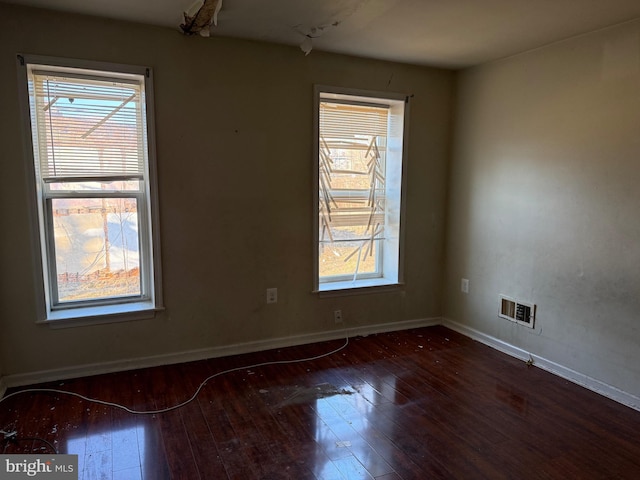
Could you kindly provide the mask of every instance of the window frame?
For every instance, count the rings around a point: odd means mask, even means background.
[[[120,190],[116,191],[99,193],[94,191],[82,191],[66,190],[43,193],[41,201],[43,205],[43,225],[46,225],[43,234],[47,256],[47,263],[50,311],[62,311],[66,309],[127,303],[148,302],[151,297],[149,288],[152,283],[148,277],[150,273],[147,267],[140,274],[140,295],[114,296],[106,298],[88,300],[61,301],[59,297],[58,279],[59,275],[55,261],[56,251],[56,245],[54,235],[54,226],[53,201],[63,199],[126,199],[136,199],[138,218],[137,224],[138,230],[138,245],[140,252],[140,263],[147,266],[150,262],[148,233],[141,227],[148,224],[146,212],[148,208],[144,188],[137,191]]]
[[[404,285],[404,257],[406,178],[408,150],[409,119],[410,113],[409,96],[401,93],[371,91],[367,90],[323,85],[314,85],[313,150],[313,278],[312,291],[323,296],[346,295],[364,293],[371,293],[383,290],[396,289]],[[355,281],[344,279],[342,275],[321,282],[319,274],[319,261],[320,231],[318,215],[320,204],[319,198],[320,186],[320,105],[322,101],[336,99],[340,102],[354,105],[387,106],[402,104],[403,110],[401,115],[403,124],[402,133],[397,136],[402,143],[399,153],[400,169],[398,182],[400,190],[397,200],[400,205],[396,205],[398,226],[395,227],[397,247],[397,262],[395,270],[390,275],[388,271],[382,271],[382,277],[375,274],[359,274]],[[381,252],[387,240],[381,240]],[[376,264],[376,271],[381,267]]]
[[[155,312],[164,309],[161,276],[159,221],[154,113],[153,70],[148,67],[44,56],[18,54],[17,59],[18,85],[29,196],[28,201],[31,229],[31,249],[33,253],[36,301],[36,323],[45,323],[53,327],[86,325],[151,318],[155,317]],[[143,110],[145,130],[142,137],[146,140],[146,168],[137,190],[108,190],[101,193],[90,190],[51,189],[39,175],[35,163],[37,159],[33,137],[29,81],[29,68],[40,68],[71,75],[92,72],[104,79],[128,78],[134,76],[140,79],[144,92]],[[139,207],[137,223],[146,233],[137,232],[140,252],[140,274],[141,290],[140,295],[107,298],[87,301],[55,302],[56,293],[52,290],[57,284],[54,250],[52,200],[60,198],[135,198]],[[88,181],[105,182],[109,178],[105,176]],[[88,180],[77,178],[78,183]]]

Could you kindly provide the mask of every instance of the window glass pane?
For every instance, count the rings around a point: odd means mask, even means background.
[[[320,240],[319,261],[319,277],[353,277],[356,271],[361,278],[364,274],[375,274],[377,270],[377,255],[380,241],[367,239],[357,241],[349,240],[355,238],[365,238],[369,235],[365,232],[365,227],[337,227],[332,230],[333,241],[329,240],[325,233],[325,239]]]
[[[137,198],[65,198],[51,200],[51,212],[53,223],[55,258],[59,302],[83,301],[141,295],[140,266],[139,223]]]
[[[364,277],[379,277],[383,275],[380,257],[382,241],[384,237],[386,192],[385,187],[388,108],[321,102],[319,120],[319,246],[318,269],[320,282],[346,279],[355,280]]]

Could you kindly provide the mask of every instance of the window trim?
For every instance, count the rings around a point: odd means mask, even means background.
[[[36,303],[36,322],[58,327],[88,325],[151,318],[159,311],[164,309],[162,285],[159,207],[156,157],[153,72],[149,67],[27,54],[18,54],[16,60],[18,79],[18,91],[21,116],[28,197],[27,201],[30,229],[30,235]],[[49,216],[44,214],[44,197],[36,171],[31,121],[28,79],[28,65],[44,65],[53,69],[80,69],[104,72],[113,76],[140,75],[144,78],[147,152],[148,156],[148,178],[143,185],[148,204],[149,214],[145,213],[139,220],[149,226],[149,245],[143,248],[148,249],[151,286],[148,291],[148,297],[120,303],[108,301],[99,305],[84,304],[53,308],[50,296],[48,275],[44,263],[52,261],[46,236],[47,226],[41,225]]]
[[[323,85],[314,85],[313,93],[314,97],[313,104],[313,173],[312,177],[313,205],[313,268],[312,293],[318,293],[321,297],[328,296],[338,296],[371,293],[393,290],[404,286],[404,262],[406,211],[406,193],[410,108],[409,95],[391,92],[385,92],[343,87],[338,87]],[[321,101],[331,97],[335,94],[337,102],[341,101],[340,96],[361,97],[354,99],[354,104],[374,106],[380,106],[380,102],[390,101],[395,102],[404,101],[401,163],[399,224],[398,229],[398,251],[397,278],[394,282],[384,277],[384,271],[382,277],[369,278],[363,277],[354,281],[336,281],[319,283],[319,225],[318,221],[319,201],[319,168],[320,140],[319,136],[320,108]]]

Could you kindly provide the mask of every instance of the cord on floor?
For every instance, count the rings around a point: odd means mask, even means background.
[[[167,408],[146,411],[134,410],[120,404],[92,398],[73,392],[58,389],[40,388],[33,388],[16,391],[0,399],[0,403],[14,396],[26,393],[53,393],[74,396],[89,402],[112,407],[120,409],[132,414],[149,415],[165,413],[170,411],[175,410],[187,405],[196,399],[200,392],[207,382],[219,376],[238,371],[258,368],[264,366],[301,363],[315,360],[330,356],[342,350],[348,346],[350,338],[346,337],[345,342],[341,347],[326,353],[316,356],[299,359],[274,361],[264,362],[252,365],[233,368],[216,373],[211,375],[201,382],[195,392],[190,398],[183,402]],[[47,440],[39,439],[45,441]]]

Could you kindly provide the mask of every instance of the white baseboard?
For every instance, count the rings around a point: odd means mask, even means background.
[[[442,325],[480,342],[504,353],[524,361],[533,360],[533,365],[563,378],[636,410],[640,411],[640,398],[610,385],[547,359],[531,353],[525,350],[469,327],[448,319],[442,318]]]
[[[8,375],[0,380],[0,393],[4,382],[5,388],[22,386],[101,374],[201,360],[213,358],[287,347],[357,336],[364,336],[379,333],[438,325],[442,322],[439,317],[370,325],[316,333],[291,336],[236,344],[225,346],[201,349],[123,360],[82,365],[21,374]]]
[[[180,363],[307,344],[350,337],[432,326],[442,325],[513,357],[526,361],[532,359],[535,366],[559,376],[636,410],[640,411],[640,398],[603,382],[539,356],[479,331],[446,318],[428,318],[349,328],[338,330],[270,339],[209,348],[108,362],[96,363],[30,373],[9,375],[0,378],[0,399],[8,388],[94,375]]]

